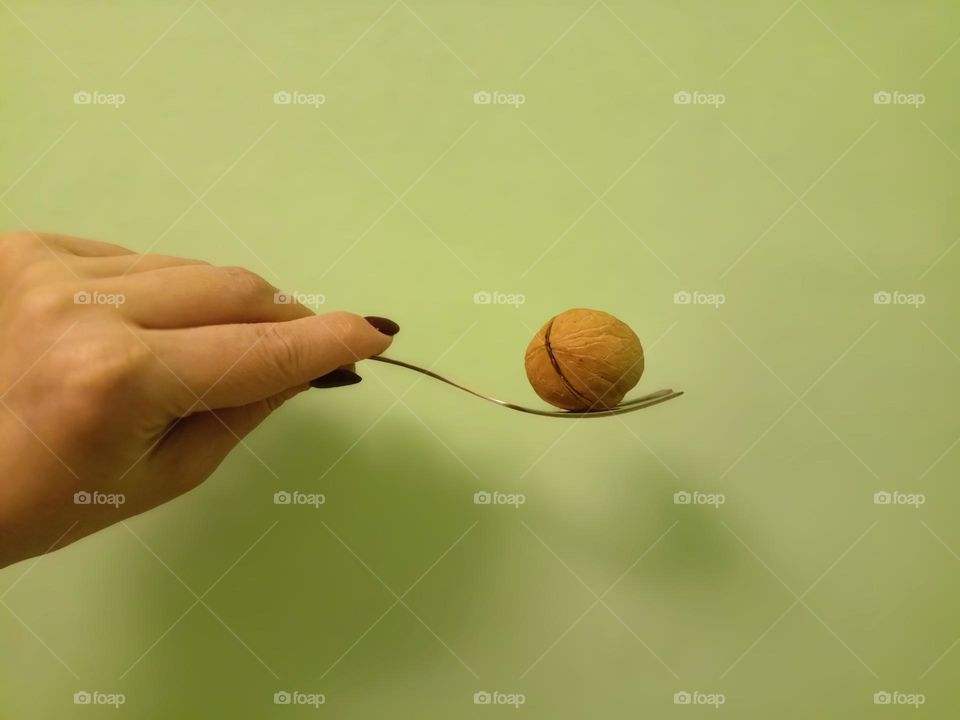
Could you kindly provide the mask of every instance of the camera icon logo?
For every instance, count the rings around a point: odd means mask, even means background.
[[[881,291],[874,293],[873,300],[875,305],[888,305],[892,303],[892,293],[885,291]]]
[[[474,104],[479,105],[490,105],[492,102],[492,94],[488,91],[478,91],[473,94],[473,100]]]
[[[295,298],[293,293],[288,293],[281,291],[277,291],[274,295],[274,304],[283,305],[289,305],[295,303]]]
[[[888,705],[892,703],[892,696],[890,692],[886,691],[879,691],[873,695],[873,700],[874,704],[879,705]]]
[[[492,696],[490,692],[484,691],[479,691],[473,694],[473,701],[475,705],[488,705],[492,703]]]
[[[91,704],[92,700],[92,694],[86,691],[80,691],[73,694],[73,700],[74,704],[79,705],[87,705]]]
[[[273,499],[274,504],[279,505],[287,505],[291,504],[292,500],[292,494],[286,491],[279,491],[274,494]]]
[[[277,105],[287,105],[291,104],[292,100],[292,94],[287,91],[278,91],[273,94],[273,103]]]
[[[86,491],[79,491],[74,494],[73,498],[75,504],[80,505],[87,505],[91,504],[92,500],[92,494]]]
[[[484,291],[477,291],[473,296],[473,300],[475,304],[482,305],[488,305],[492,303],[492,296],[490,292]]]
[[[474,504],[479,505],[488,505],[492,503],[492,494],[487,491],[479,491],[474,494],[473,499]]]
[[[879,105],[891,105],[893,98],[891,93],[887,91],[879,91],[873,94],[873,100],[874,104]]]
[[[688,91],[677,91],[673,96],[673,100],[674,104],[681,105],[688,105],[692,103],[692,94]]]
[[[686,491],[677,491],[673,496],[673,500],[674,504],[679,505],[687,505],[691,504],[692,500],[692,496],[690,492]]]
[[[673,699],[674,704],[679,705],[687,705],[691,704],[692,700],[691,692],[683,691],[679,691],[674,694]]]
[[[692,296],[690,292],[686,291],[679,291],[674,293],[673,300],[674,304],[681,305],[687,305],[691,304],[692,300]]]
[[[290,693],[285,691],[279,691],[274,694],[273,699],[274,704],[279,705],[288,705],[292,703],[292,697]]]
[[[74,303],[78,305],[88,305],[92,303],[92,297],[90,293],[86,291],[79,291],[74,294]]]
[[[92,100],[92,94],[87,91],[79,91],[73,94],[73,100],[74,104],[79,105],[87,105],[91,104]]]
[[[886,491],[876,492],[873,496],[873,500],[874,504],[879,505],[890,505],[893,499],[891,493]]]

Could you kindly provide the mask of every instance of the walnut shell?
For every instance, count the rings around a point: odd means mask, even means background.
[[[626,394],[637,384],[644,370],[644,356],[640,340],[630,327],[608,313],[591,309],[575,308],[559,314],[546,323],[528,345],[525,357],[525,366],[528,379],[536,392],[544,401],[562,409],[578,411],[613,408],[618,405]]]

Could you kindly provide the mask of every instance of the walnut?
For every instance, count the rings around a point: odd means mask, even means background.
[[[531,341],[526,351],[525,366],[528,379],[536,392],[545,401],[559,408],[576,411],[607,409],[615,407],[638,382],[644,370],[644,356],[640,340],[630,327],[608,313],[591,309],[575,308],[562,313],[548,321]]]

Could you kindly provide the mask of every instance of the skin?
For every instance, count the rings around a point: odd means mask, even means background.
[[[134,253],[117,245],[56,235],[14,233],[0,236],[0,567],[59,548],[93,532],[176,498],[202,483],[240,441],[288,399],[309,388],[309,381],[387,349],[392,341],[359,315],[339,312],[317,315],[301,305],[275,303],[275,288],[259,276],[243,268],[219,267],[195,260]],[[74,493],[123,494],[123,504],[77,504]],[[83,293],[124,296],[119,304],[78,304],[74,294]]]

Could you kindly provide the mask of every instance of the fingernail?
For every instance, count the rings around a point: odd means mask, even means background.
[[[352,371],[340,368],[310,382],[310,385],[315,388],[329,388],[346,386],[356,384],[362,382],[362,377]]]
[[[393,321],[386,318],[375,316],[366,316],[365,319],[382,334],[389,336],[394,336],[399,332],[400,328],[398,324]]]

